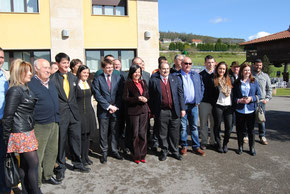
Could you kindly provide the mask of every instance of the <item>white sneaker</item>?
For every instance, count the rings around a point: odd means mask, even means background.
[[[261,137],[260,140],[261,144],[266,145],[268,144],[267,139],[265,137]]]
[[[243,140],[244,144],[248,144],[248,137],[247,136],[243,138]]]

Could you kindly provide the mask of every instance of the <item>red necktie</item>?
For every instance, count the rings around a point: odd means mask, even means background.
[[[167,85],[167,80],[164,76],[164,84]]]
[[[108,75],[107,78],[107,83],[109,87],[109,91],[111,91],[111,86],[110,75]]]

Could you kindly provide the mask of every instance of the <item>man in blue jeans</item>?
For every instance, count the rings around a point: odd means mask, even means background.
[[[200,149],[200,146],[197,123],[198,125],[198,106],[203,96],[204,88],[203,83],[199,74],[191,70],[192,65],[192,61],[189,57],[185,57],[182,62],[182,69],[178,72],[173,74],[178,76],[181,80],[184,92],[185,108],[186,114],[181,120],[181,144],[182,148],[181,152],[182,156],[187,154],[187,145],[188,147],[187,138],[187,120],[189,123],[189,128],[191,133],[192,145],[193,152],[201,156],[205,156],[205,152]]]
[[[9,73],[4,70],[2,66],[3,66],[4,62],[4,52],[2,48],[0,46],[0,169],[1,167],[0,174],[0,193],[10,193],[10,188],[7,188],[5,184],[4,175],[4,159],[6,154],[6,150],[7,148],[4,143],[3,139],[3,135],[2,118],[4,113],[5,97],[8,87]]]
[[[263,64],[261,59],[256,59],[254,64],[253,67],[253,75],[257,81],[260,87],[261,95],[260,104],[265,114],[265,107],[268,101],[271,100],[272,96],[272,91],[271,82],[269,77],[267,73],[262,72]],[[259,136],[261,144],[266,145],[268,144],[268,142],[265,136],[265,122],[261,122],[263,123],[258,123],[259,132]]]

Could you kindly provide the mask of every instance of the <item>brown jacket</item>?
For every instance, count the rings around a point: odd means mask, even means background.
[[[126,80],[124,87],[123,96],[123,100],[125,101],[127,109],[127,114],[130,115],[139,115],[143,113],[148,113],[149,111],[149,109],[147,103],[144,103],[138,100],[138,97],[141,96],[141,95],[137,87],[133,81],[131,80]],[[147,98],[148,101],[149,99],[149,94],[147,86],[145,81],[142,80],[141,85],[142,83],[143,91],[143,96]]]

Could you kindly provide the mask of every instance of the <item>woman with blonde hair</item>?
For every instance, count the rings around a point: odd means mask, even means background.
[[[26,178],[22,179],[22,184],[24,192],[36,194],[41,193],[40,189],[38,186],[38,157],[37,153],[38,145],[33,129],[34,123],[33,113],[35,104],[37,100],[32,92],[28,89],[27,83],[31,80],[33,68],[31,64],[20,59],[17,59],[12,62],[10,69],[10,75],[11,73],[9,88],[5,98],[5,106],[3,120],[3,136],[4,141],[7,146],[7,153],[18,153],[20,156],[21,165],[20,163],[21,174]]]

